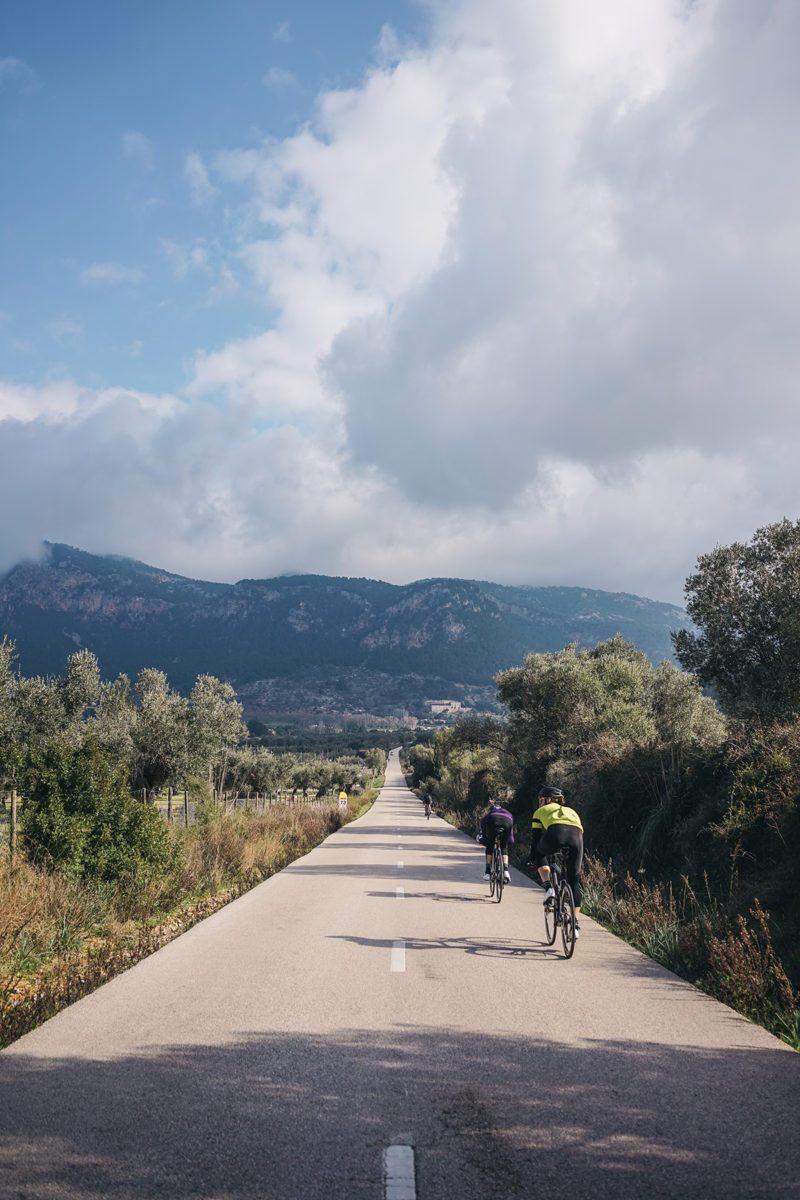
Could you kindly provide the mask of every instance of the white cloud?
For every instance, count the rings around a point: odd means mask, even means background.
[[[2,57],[0,61],[0,90],[14,90],[24,94],[38,90],[39,84],[36,74],[30,66],[22,60],[14,57]]]
[[[290,71],[273,65],[266,73],[263,79],[264,85],[277,92],[298,90],[300,86],[298,78]]]
[[[414,64],[428,80],[464,82],[448,105],[451,125],[435,160],[459,198],[447,232],[449,250],[419,287],[399,289],[390,307],[341,331],[328,362],[328,380],[344,401],[350,443],[359,458],[392,473],[411,496],[421,487],[444,508],[513,502],[552,456],[571,457],[616,473],[645,452],[685,447],[740,447],[766,423],[778,422],[796,439],[800,417],[794,400],[800,347],[790,336],[785,313],[798,311],[800,285],[789,265],[800,242],[794,199],[800,178],[792,126],[798,116],[798,87],[786,92],[788,64],[800,13],[778,5],[748,12],[725,5],[623,4],[508,4],[501,7],[467,3],[445,9],[439,53]],[[479,53],[495,79],[479,121],[465,106],[472,93],[457,66]],[[759,78],[742,102],[740,71],[731,68],[731,57]],[[332,167],[347,160],[337,143],[327,155]]]
[[[197,153],[188,153],[184,161],[184,174],[189,185],[194,202],[202,206],[213,203],[218,194],[218,189],[212,185],[203,159]]]
[[[74,344],[80,341],[84,333],[84,324],[65,317],[49,322],[48,331],[55,342],[61,345]]]
[[[160,243],[162,253],[169,264],[175,277],[182,280],[192,271],[209,272],[209,248],[204,243],[197,243],[192,246],[185,246],[163,237]]]
[[[142,170],[149,173],[155,169],[155,147],[153,141],[138,131],[128,131],[123,135],[122,142],[123,156]]]
[[[180,410],[180,402],[173,396],[134,392],[126,389],[116,388],[97,390],[82,388],[67,379],[39,388],[27,385],[17,385],[0,382],[0,422],[18,422],[26,424],[38,422],[81,422],[88,414],[123,403],[133,403],[144,412],[152,413],[164,418]]]
[[[701,489],[702,501],[729,528],[738,493],[722,485],[719,463],[733,471],[765,424],[797,447],[800,417],[794,398],[800,348],[792,334],[800,289],[791,265],[800,237],[796,215],[798,89],[790,68],[800,14],[777,3],[750,10],[726,3],[618,2],[600,9],[590,0],[495,6],[468,0],[435,11],[436,32],[429,48],[400,51],[383,38],[396,61],[370,73],[360,88],[322,95],[316,125],[281,143],[219,157],[221,177],[252,189],[253,214],[269,236],[248,242],[241,254],[280,315],[273,330],[199,359],[194,389],[246,398],[274,420],[303,412],[341,421],[342,443],[351,459],[415,506],[422,495],[444,525],[486,526],[485,548],[515,544],[497,530],[531,526],[561,573],[577,546],[596,576],[608,554],[587,555],[586,527],[607,547],[608,535],[586,512],[632,528],[634,511],[645,529],[665,512],[661,493],[640,483],[641,463],[657,463],[665,494],[692,489],[686,471],[715,463],[716,492]],[[591,485],[567,494],[557,521],[546,504],[532,502],[557,462]],[[799,498],[792,486],[780,501],[769,485],[768,457],[758,457],[765,478],[748,475],[753,512],[770,519],[762,498],[773,491],[777,517]],[[630,585],[657,572],[654,555],[631,558]],[[701,551],[704,531],[694,520],[677,540]],[[452,558],[459,539],[448,534],[442,555]]]
[[[292,41],[292,37],[288,21],[282,21],[276,28],[273,34],[273,39],[277,42],[287,43]]]
[[[85,268],[81,274],[81,278],[84,282],[117,283],[128,283],[135,284],[141,282],[144,276],[140,269],[128,267],[116,262],[97,262]]]
[[[185,399],[85,392],[72,385],[0,390],[3,453],[10,472],[42,472],[33,450],[35,434],[65,464],[67,504],[55,506],[44,490],[19,532],[142,557],[171,569],[218,579],[295,569],[403,580],[450,574],[512,582],[585,584],[676,600],[697,555],[780,517],[800,515],[798,373],[800,153],[796,137],[800,100],[795,60],[800,8],[775,1],[689,0],[539,0],[454,0],[429,7],[432,31],[426,45],[403,45],[386,31],[361,86],[320,95],[314,120],[291,137],[186,160],[186,175],[198,199],[215,199],[239,237],[229,269],[247,272],[273,317],[262,329],[199,353]],[[210,237],[161,243],[176,276],[219,271],[220,249]],[[94,264],[95,278],[136,282],[120,264]],[[105,470],[84,488],[81,476],[100,460]]]

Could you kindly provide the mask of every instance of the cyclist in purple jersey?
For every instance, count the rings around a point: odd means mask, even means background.
[[[483,879],[488,880],[490,876],[491,858],[495,837],[499,836],[503,858],[504,872],[504,882],[510,883],[508,851],[509,846],[514,844],[513,816],[508,810],[498,803],[493,803],[480,821],[480,833],[476,840],[484,845],[486,853],[486,870]]]

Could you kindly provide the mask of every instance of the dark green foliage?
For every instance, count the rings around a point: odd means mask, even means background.
[[[424,743],[417,743],[409,749],[407,760],[411,770],[410,784],[413,789],[424,785],[431,786],[433,781],[437,780],[437,768],[435,760],[435,751],[433,745]]]
[[[682,630],[672,636],[678,661],[715,691],[726,710],[745,718],[786,719],[800,715],[800,521],[785,520],[758,530],[750,543],[719,547],[698,559],[697,571],[686,580],[687,611],[700,632]]]
[[[126,769],[113,769],[93,739],[89,739],[80,748],[58,743],[31,750],[26,772],[26,801],[20,826],[23,849],[30,860],[65,872],[69,877],[98,883],[116,881],[124,875],[150,874],[167,868],[172,850],[167,826],[156,810],[130,799]]]

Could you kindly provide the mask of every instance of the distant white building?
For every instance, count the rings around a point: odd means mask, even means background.
[[[430,700],[426,702],[430,707],[432,714],[451,713],[465,711],[465,707],[459,700]]]

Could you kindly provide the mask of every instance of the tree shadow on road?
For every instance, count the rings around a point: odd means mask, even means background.
[[[0,1191],[3,1196],[82,1198],[204,1197],[215,1200],[285,1197],[373,1200],[381,1194],[381,1152],[394,1137],[415,1145],[419,1200],[484,1200],[488,1193],[510,1198],[551,1193],[578,1198],[703,1196],[703,1200],[797,1196],[800,1148],[787,1127],[798,1104],[799,1063],[781,1049],[708,1051],[696,1047],[582,1040],[579,1031],[561,1030],[563,1041],[522,1038],[501,1030],[464,1033],[410,1023],[380,1031],[354,1028],[317,1036],[291,1032],[242,1034],[233,1044],[166,1046],[106,1061],[65,1057],[47,1060],[27,1054],[25,1040],[0,1055],[0,1104],[3,1114]]]

